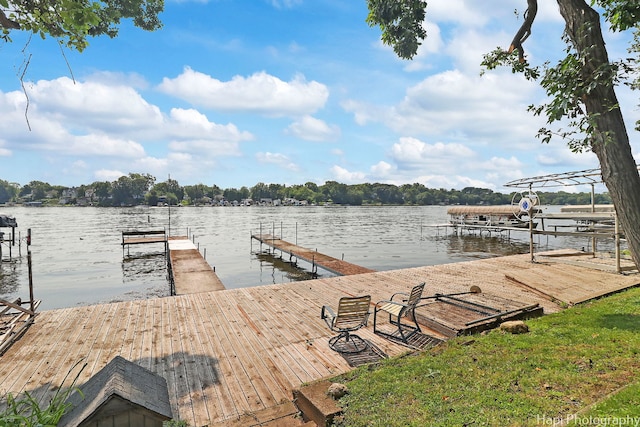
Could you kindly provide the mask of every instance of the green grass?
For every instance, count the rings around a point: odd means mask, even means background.
[[[52,399],[44,404],[36,399],[28,391],[17,397],[10,393],[3,397],[6,402],[2,402],[3,409],[0,413],[0,427],[55,427],[64,414],[71,409],[71,404],[66,402],[71,393],[76,390],[81,393],[75,386],[80,374],[87,364],[83,365],[73,380],[71,386],[67,388],[63,387],[70,374],[83,360],[76,362],[68,372],[64,378],[61,387],[57,389]]]
[[[361,367],[335,380],[347,383],[350,393],[340,401],[345,413],[338,423],[345,426],[512,426],[543,425],[578,414],[590,407],[598,417],[640,417],[639,391],[640,369],[640,289],[633,289],[622,293],[568,309],[562,312],[527,321],[531,332],[521,335],[506,334],[496,330],[484,335],[458,337],[430,350],[386,361],[376,366]],[[608,397],[599,405],[593,405],[628,384],[632,385]]]

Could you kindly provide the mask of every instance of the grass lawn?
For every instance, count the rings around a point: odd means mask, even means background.
[[[576,306],[558,313],[527,321],[530,330],[528,334],[512,335],[495,330],[483,335],[457,337],[429,350],[385,361],[381,364],[361,367],[334,380],[346,384],[351,392],[340,400],[345,415],[337,422],[344,426],[522,426],[551,425],[560,420],[570,421],[566,425],[582,425],[591,419],[591,425],[640,425],[640,287],[605,298]]]

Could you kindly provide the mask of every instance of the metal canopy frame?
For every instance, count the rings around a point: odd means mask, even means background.
[[[503,186],[507,187],[521,189],[527,189],[531,192],[533,188],[542,188],[561,187],[583,185],[591,185],[591,202],[592,212],[595,212],[595,185],[603,183],[601,168],[594,168],[580,171],[569,172],[526,178],[510,181]],[[614,238],[615,242],[616,272],[621,273],[620,260],[620,234],[618,221],[615,215],[615,227]],[[534,262],[533,233],[533,219],[530,215],[530,225],[529,230],[530,236],[530,250],[531,262]],[[592,237],[592,245],[595,257],[596,238]],[[635,167],[640,170],[640,164]]]
[[[539,188],[560,187],[582,185],[594,185],[603,183],[603,181],[600,168],[593,168],[584,170],[539,176],[514,180],[507,183],[503,186],[514,188],[526,188],[531,189],[534,185]],[[640,165],[635,166],[640,170]]]
[[[534,186],[542,188],[553,187],[560,187],[580,185],[595,185],[603,182],[600,168],[594,168],[580,171],[568,172],[563,173],[546,175],[520,179],[508,182],[503,186],[515,188],[530,188]]]

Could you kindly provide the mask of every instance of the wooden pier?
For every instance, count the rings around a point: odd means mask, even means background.
[[[193,242],[186,237],[173,237],[168,240],[168,262],[171,286],[173,295],[182,295],[203,292],[225,290],[224,286],[209,263],[203,257]]]
[[[23,337],[12,345],[0,359],[0,391],[14,394],[27,391],[35,399],[45,405],[60,386],[68,371],[81,359],[86,365],[76,385],[84,383],[116,356],[121,356],[165,378],[168,384],[170,401],[174,417],[187,421],[192,426],[227,426],[256,425],[296,414],[292,392],[303,384],[335,376],[353,369],[348,359],[328,348],[328,340],[334,335],[320,318],[321,307],[326,304],[336,307],[340,296],[371,294],[373,302],[388,298],[395,292],[408,292],[416,283],[427,282],[424,295],[447,294],[468,291],[471,285],[479,285],[483,293],[473,294],[473,302],[501,309],[538,304],[547,313],[559,312],[565,304],[639,285],[640,275],[622,275],[570,264],[561,264],[550,261],[531,263],[527,254],[499,258],[254,287],[70,308],[40,312]],[[453,317],[427,302],[417,313],[455,330],[484,316],[456,313]],[[402,355],[411,349],[374,334],[371,323],[357,333],[389,357]],[[278,420],[269,425],[283,425]]]
[[[123,249],[131,245],[148,244],[157,243],[161,243],[165,244],[165,249],[168,240],[168,236],[165,230],[135,230],[131,231],[122,231],[122,243]]]
[[[289,254],[290,258],[294,257],[312,264],[312,272],[316,272],[317,267],[320,267],[335,274],[343,276],[375,272],[375,270],[370,269],[357,265],[320,253],[315,250],[308,249],[283,240],[275,236],[268,234],[258,234],[250,236],[254,239],[284,253]]]

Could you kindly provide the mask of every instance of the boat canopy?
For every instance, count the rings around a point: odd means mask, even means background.
[[[573,205],[565,206],[561,207],[561,213],[592,213],[594,212],[599,213],[611,213],[615,212],[614,205],[610,204],[599,204],[597,205]]]
[[[17,227],[17,223],[15,218],[4,214],[0,213],[0,227],[11,227],[13,228]]]
[[[449,208],[447,212],[450,215],[515,215],[520,213],[520,210],[518,206],[508,205],[494,205],[484,206],[457,206]]]

